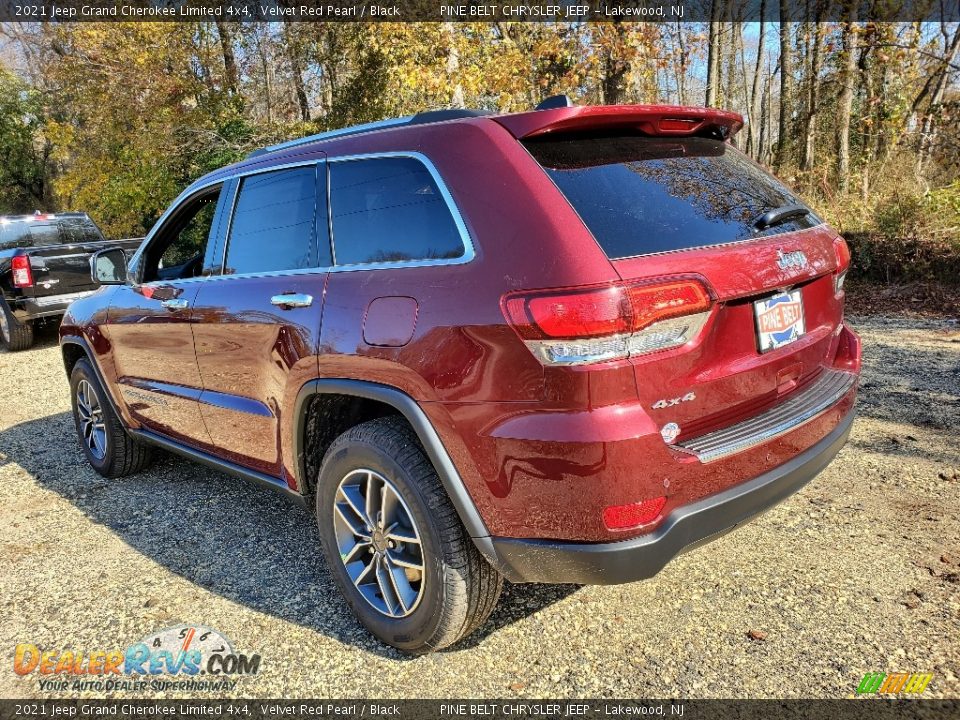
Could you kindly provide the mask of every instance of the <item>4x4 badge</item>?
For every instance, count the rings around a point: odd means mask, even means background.
[[[683,396],[669,399],[663,399],[659,400],[652,405],[652,409],[661,409],[677,405],[683,402],[688,402],[696,399],[696,396],[694,392],[690,392]]]
[[[792,268],[801,269],[808,266],[808,260],[805,254],[800,250],[784,253],[783,249],[778,249],[777,254],[777,266],[782,270],[787,270]]]

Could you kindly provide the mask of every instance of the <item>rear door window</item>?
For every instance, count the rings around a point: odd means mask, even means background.
[[[10,249],[36,247],[60,244],[62,241],[59,227],[55,222],[20,219],[18,220],[0,220],[0,249]]]
[[[423,163],[413,157],[381,157],[330,162],[330,207],[336,265],[367,264],[427,260],[456,259],[464,254],[464,243],[450,209],[431,173]]]
[[[274,272],[318,267],[318,249],[315,217],[318,203],[317,190],[317,165],[306,166],[256,174],[246,177],[241,182],[227,242],[224,274]]]
[[[63,242],[67,244],[77,244],[103,241],[104,237],[99,229],[91,219],[86,217],[66,217],[57,219],[63,236]]]
[[[628,135],[535,139],[523,142],[527,149],[543,167],[585,223],[609,258],[614,259],[727,243],[745,239],[813,227],[822,221],[812,213],[758,232],[753,223],[763,212],[789,205],[805,205],[790,190],[726,142],[702,138],[656,138]]]

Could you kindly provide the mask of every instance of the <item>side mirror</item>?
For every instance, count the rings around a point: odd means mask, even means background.
[[[127,280],[127,259],[123,249],[116,247],[102,250],[95,252],[90,259],[91,277],[94,282],[103,285],[118,285],[125,284]]]

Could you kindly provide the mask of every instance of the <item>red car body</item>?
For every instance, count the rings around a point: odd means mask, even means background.
[[[516,581],[619,582],[650,576],[680,551],[722,533],[787,496],[822,469],[843,445],[851,422],[861,355],[858,338],[843,322],[842,275],[850,258],[842,239],[826,224],[709,246],[611,260],[525,143],[532,139],[626,132],[666,138],[729,137],[742,125],[738,115],[695,108],[632,106],[558,109],[398,126],[326,138],[261,155],[203,177],[181,196],[248,172],[345,157],[413,153],[429,159],[441,178],[471,240],[470,256],[457,262],[339,270],[336,266],[289,274],[222,277],[214,261],[199,280],[142,283],[134,282],[110,287],[71,305],[60,330],[67,371],[85,353],[92,359],[122,421],[134,435],[298,495],[308,493],[318,451],[311,410],[316,397],[359,397],[363,413],[399,411],[412,422],[478,547],[501,572]],[[703,288],[708,295],[705,324],[690,340],[672,349],[586,364],[550,365],[534,354],[506,305],[512,296],[554,290],[642,288],[678,280]],[[758,352],[753,302],[791,288],[800,292],[806,329],[800,338],[769,352]],[[744,445],[713,460],[689,448],[728,429]],[[270,299],[278,293],[304,293],[321,300],[303,308],[277,307]],[[792,265],[777,261],[799,251],[806,262]],[[187,303],[178,313],[161,305],[171,298]],[[755,418],[770,437],[748,433]],[[339,429],[348,421],[330,413],[329,420]],[[668,423],[680,433],[666,441]],[[778,407],[787,422],[776,426]]]

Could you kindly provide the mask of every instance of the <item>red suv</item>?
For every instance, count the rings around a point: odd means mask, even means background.
[[[861,361],[859,340],[843,321],[843,283],[850,257],[844,241],[791,192],[728,142],[743,122],[736,114],[681,106],[556,107],[509,115],[445,110],[327,133],[269,148],[197,180],[171,205],[127,266],[120,250],[102,250],[91,264],[102,290],[71,305],[61,327],[62,348],[82,449],[97,472],[112,478],[141,470],[154,445],[263,484],[315,507],[324,553],[335,581],[361,622],[382,641],[414,654],[448,646],[483,624],[497,601],[503,578],[516,582],[612,584],[652,577],[675,555],[728,531],[789,496],[827,466],[848,437]]]

